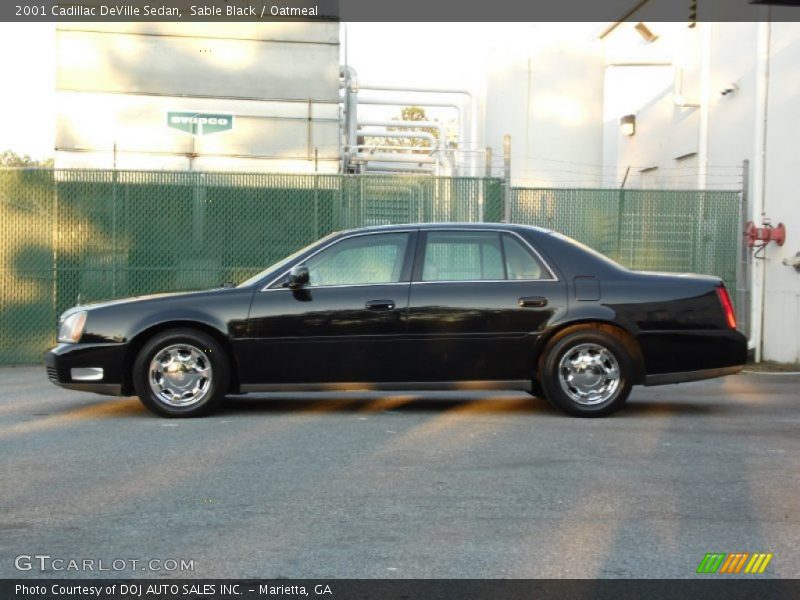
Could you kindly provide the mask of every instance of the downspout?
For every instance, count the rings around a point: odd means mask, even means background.
[[[766,19],[758,23],[757,50],[757,67],[754,164],[753,173],[752,220],[757,223],[761,222],[766,214],[766,193],[767,128],[770,74],[770,50],[771,40],[770,7],[766,11]],[[763,340],[766,275],[766,260],[754,260],[752,269],[753,297],[751,317],[753,342],[755,349],[755,362],[761,362],[763,353]]]
[[[712,23],[705,22],[701,24],[702,43],[701,56],[702,61],[701,70],[701,93],[699,123],[698,163],[698,189],[708,189],[708,153],[709,137],[711,70],[711,59]]]
[[[353,148],[357,145],[357,107],[358,79],[356,71],[350,66],[345,65],[340,67],[340,76],[343,80],[345,115],[345,143],[343,168],[343,172],[346,172],[349,165],[355,152]]]

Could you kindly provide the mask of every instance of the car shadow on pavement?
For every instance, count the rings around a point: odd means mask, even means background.
[[[381,394],[373,392],[357,392],[353,393],[323,393],[295,394],[277,393],[227,397],[219,411],[226,413],[304,413],[319,412],[342,413],[416,413],[458,411],[469,414],[507,414],[514,413],[554,415],[558,414],[545,400],[527,395],[495,395],[470,393],[466,395],[460,394],[456,397],[452,394]]]
[[[624,417],[656,416],[661,415],[665,416],[676,415],[707,415],[728,414],[739,409],[736,405],[731,404],[700,402],[693,403],[672,401],[634,401],[628,402],[615,416]]]
[[[317,392],[304,394],[275,392],[226,397],[221,406],[206,418],[213,418],[217,415],[341,413],[379,414],[384,413],[440,413],[455,411],[465,414],[517,414],[540,415],[567,418],[552,407],[544,399],[523,394],[496,394],[475,392],[459,393],[415,393],[381,394],[377,392]],[[136,397],[127,397],[75,402],[56,408],[46,407],[29,414],[34,420],[49,419],[67,419],[74,422],[90,419],[125,418],[155,418]],[[727,403],[634,400],[628,402],[624,408],[610,418],[652,417],[682,415],[711,415],[728,414],[742,410],[738,405]]]
[[[83,401],[57,408],[41,409],[31,414],[36,417],[49,417],[68,418],[74,420],[81,420],[97,418],[122,418],[146,416],[150,414],[137,397],[124,397],[100,398],[92,395],[91,400]]]

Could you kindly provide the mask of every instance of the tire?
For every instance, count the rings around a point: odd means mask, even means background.
[[[161,332],[146,342],[137,355],[133,366],[132,379],[135,390],[143,404],[157,415],[168,417],[193,417],[206,414],[219,405],[229,388],[230,376],[229,360],[219,343],[206,333],[194,329],[182,328]]]
[[[571,415],[581,417],[599,417],[611,414],[623,407],[631,391],[633,376],[633,362],[625,346],[612,335],[598,329],[581,329],[556,339],[547,346],[540,362],[539,380],[546,399],[556,408]]]

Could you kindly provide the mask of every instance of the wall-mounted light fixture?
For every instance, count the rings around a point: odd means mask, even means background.
[[[635,135],[636,123],[636,117],[632,114],[621,117],[620,122],[620,128],[622,134],[629,137]]]
[[[720,93],[723,97],[736,92],[739,90],[739,86],[736,82],[732,82],[727,84],[724,88],[720,90]]]

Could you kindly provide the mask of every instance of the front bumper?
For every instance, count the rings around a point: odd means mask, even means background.
[[[45,353],[45,364],[48,376],[51,382],[64,388],[107,395],[123,395],[123,368],[126,348],[126,344],[92,343],[78,343],[76,344],[60,344]]]

